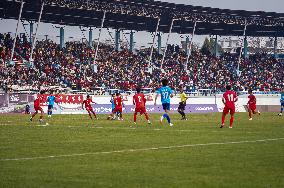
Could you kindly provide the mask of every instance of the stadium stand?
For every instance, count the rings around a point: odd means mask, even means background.
[[[4,66],[4,62],[8,60],[11,54],[12,42],[12,37],[8,34],[0,34],[0,50],[1,58],[0,84],[2,89],[6,90],[14,85],[21,87],[26,86],[30,86],[34,89],[40,89],[40,87],[54,86],[67,87],[76,90],[90,91],[95,87],[102,87],[108,89],[112,89],[133,90],[138,84],[144,87],[153,88],[158,87],[161,75],[167,75],[173,88],[183,85],[194,90],[201,89],[216,89],[222,92],[225,84],[230,83],[236,86],[236,90],[242,91],[250,88],[261,91],[279,91],[284,78],[283,73],[283,63],[265,54],[256,54],[247,59],[242,59],[240,66],[243,75],[239,78],[236,73],[238,58],[236,54],[232,54],[226,53],[219,57],[214,56],[209,54],[205,55],[198,51],[194,51],[190,57],[187,67],[190,73],[188,75],[184,67],[186,60],[186,56],[184,52],[169,48],[163,65],[163,69],[155,69],[151,75],[147,70],[148,65],[147,58],[149,55],[149,50],[138,51],[138,53],[132,53],[125,48],[118,52],[114,50],[112,46],[102,44],[99,50],[97,62],[97,72],[94,72],[90,64],[94,57],[95,50],[91,49],[86,43],[74,42],[66,42],[66,47],[62,49],[54,42],[49,40],[43,41],[37,41],[34,53],[34,60],[33,65],[24,64],[29,58],[30,44],[25,40],[18,39],[16,45],[14,58],[14,62],[18,62],[16,65]],[[154,65],[158,66],[161,60],[156,54],[154,60]]]

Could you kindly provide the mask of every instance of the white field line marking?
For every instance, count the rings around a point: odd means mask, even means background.
[[[46,127],[48,125],[44,124],[40,124],[42,125],[36,125],[34,126],[42,127]]]
[[[218,142],[199,144],[189,144],[185,145],[169,146],[154,147],[150,148],[132,149],[128,149],[111,151],[93,152],[87,153],[69,154],[57,155],[45,156],[33,157],[13,158],[6,158],[0,159],[0,161],[14,161],[33,160],[42,159],[57,158],[70,157],[81,156],[94,155],[105,154],[124,153],[134,152],[145,151],[155,150],[170,149],[182,148],[193,147],[204,146],[221,145],[238,144],[251,143],[266,142],[273,141],[284,140],[284,138],[273,138],[271,139],[266,139],[254,140],[248,141],[250,140],[240,141],[220,142],[219,144]]]

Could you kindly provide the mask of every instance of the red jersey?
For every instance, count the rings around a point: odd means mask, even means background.
[[[38,98],[34,100],[34,107],[35,109],[40,107],[40,102],[41,102],[40,98]]]
[[[253,105],[254,104],[255,106],[256,102],[256,97],[252,94],[251,93],[248,97],[249,101],[248,102],[249,105]]]
[[[138,93],[134,95],[133,98],[133,104],[136,105],[136,108],[141,108],[145,107],[146,99],[144,94],[142,93]]]
[[[122,100],[121,96],[118,96],[114,98],[114,101],[115,107],[122,107]]]
[[[90,108],[91,107],[91,103],[93,103],[92,99],[90,98],[85,100],[84,99],[83,103],[85,106],[85,108]]]
[[[225,106],[230,107],[235,107],[235,102],[238,98],[236,93],[233,91],[227,91],[223,94],[223,98],[225,101]]]

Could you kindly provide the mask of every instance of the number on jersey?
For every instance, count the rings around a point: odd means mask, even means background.
[[[230,102],[234,102],[234,95],[233,94],[229,94],[228,97],[228,99]]]
[[[168,92],[164,92],[162,93],[163,97],[163,98],[167,99],[169,95],[169,93]]]

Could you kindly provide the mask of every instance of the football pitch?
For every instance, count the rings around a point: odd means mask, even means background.
[[[219,129],[221,113],[213,114],[190,114],[187,121],[181,121],[179,114],[171,114],[174,127],[169,127],[166,122],[159,124],[159,114],[151,114],[152,125],[148,125],[143,117],[138,117],[137,126],[132,123],[133,115],[124,115],[124,121],[108,121],[106,115],[98,115],[99,120],[90,120],[87,115],[54,115],[51,119],[47,119],[49,126],[40,126],[35,117],[34,123],[29,121],[29,115],[0,115],[0,187],[81,187],[182,187],[219,188],[223,187],[238,188],[251,188],[255,187],[272,188],[284,187],[284,119],[275,113],[262,113],[261,116],[255,115],[253,121],[248,121],[248,113],[236,113],[233,129],[228,129],[229,117],[226,118],[226,128]]]

